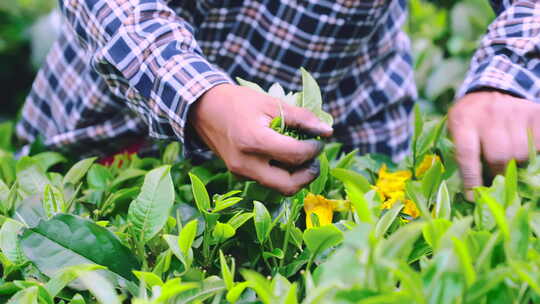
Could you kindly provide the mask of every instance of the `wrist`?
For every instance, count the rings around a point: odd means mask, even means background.
[[[212,87],[200,96],[191,106],[188,115],[188,122],[191,126],[195,127],[200,120],[204,113],[208,111],[208,108],[215,104],[221,100],[225,93],[230,87],[234,87],[234,85],[226,83],[222,83]]]

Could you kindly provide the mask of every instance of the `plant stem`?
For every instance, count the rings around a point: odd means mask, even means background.
[[[274,251],[274,248],[271,237],[269,236],[268,240],[269,244],[270,250],[272,253],[273,255]],[[278,262],[276,260],[274,256],[272,256],[272,263],[274,267],[277,267],[278,266]]]
[[[217,244],[213,247],[211,252],[210,255],[210,256],[207,262],[207,267],[211,266],[211,264],[214,258],[217,251],[221,244],[217,243],[219,244]]]
[[[260,248],[261,250],[261,255],[263,260],[269,271],[269,273],[272,273],[273,272],[273,268],[271,266],[268,262],[267,259],[265,259],[263,255],[264,251],[264,250],[262,243]]]
[[[208,228],[208,225],[207,224],[204,232],[203,235],[203,258],[206,265],[208,262],[210,248],[209,250]]]
[[[315,256],[313,255],[311,255],[307,265],[306,267],[306,271],[309,271],[310,272],[311,267],[313,263]]]
[[[289,239],[290,237],[290,233],[291,227],[293,223],[293,220],[296,216],[296,205],[297,207],[296,201],[298,200],[293,200],[293,201],[291,205],[291,213],[288,219],[287,218],[287,222],[284,240],[282,247],[283,253],[283,258],[280,260],[279,265],[280,268],[283,267],[284,261],[285,261],[288,248]]]

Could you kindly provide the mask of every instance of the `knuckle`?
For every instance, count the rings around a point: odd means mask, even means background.
[[[244,134],[238,138],[236,143],[238,148],[241,152],[247,153],[252,152],[257,146],[256,140],[256,136],[254,136],[250,134]]]
[[[306,155],[302,153],[299,150],[293,151],[289,157],[290,162],[294,164],[299,164],[303,163],[306,159]]]
[[[242,175],[244,168],[243,162],[237,159],[233,159],[235,160],[231,160],[226,163],[228,170],[235,174]]]
[[[467,113],[463,108],[458,106],[453,106],[455,107],[451,108],[448,114],[448,124],[450,131],[451,131],[461,126],[466,122],[467,118]]]
[[[495,117],[500,115],[501,113],[501,104],[497,103],[498,102],[494,102],[492,103],[488,103],[483,106],[483,110],[485,114],[488,117]]]
[[[474,147],[467,145],[463,145],[457,148],[455,153],[457,160],[461,162],[467,162],[472,159],[475,156],[476,150]]]

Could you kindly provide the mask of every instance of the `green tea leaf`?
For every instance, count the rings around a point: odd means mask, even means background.
[[[355,149],[340,158],[335,167],[335,168],[342,169],[350,169],[350,168],[355,162],[356,161],[355,156],[357,156],[359,151],[358,149]]]
[[[236,80],[239,84],[241,86],[247,87],[259,92],[264,93],[266,93],[258,84],[245,80],[241,78],[237,77]]]
[[[213,238],[219,243],[220,243],[230,238],[235,235],[235,229],[230,225],[225,223],[217,222],[213,229],[212,234]]]
[[[87,181],[90,188],[95,189],[106,189],[113,178],[112,174],[108,168],[102,165],[98,164],[93,164],[90,168],[87,173]]]
[[[63,193],[55,187],[49,184],[45,185],[43,203],[43,208],[47,217],[49,218],[60,212],[65,212],[65,203]]]
[[[75,185],[81,180],[90,168],[91,166],[97,158],[98,157],[94,157],[90,158],[84,159],[78,162],[68,171],[64,177],[63,181],[64,185],[69,183]]]
[[[271,230],[271,217],[268,211],[264,205],[257,201],[253,201],[254,207],[253,211],[254,217],[254,221],[256,232],[257,238],[260,244],[264,244],[264,243],[268,236]]]
[[[228,292],[226,296],[226,300],[231,303],[236,303],[238,299],[244,291],[245,289],[249,287],[250,283],[246,282],[236,284],[232,289],[231,288]]]
[[[410,223],[401,227],[387,238],[379,242],[376,248],[376,256],[384,257],[389,259],[398,258],[404,259],[404,258],[408,257],[412,249],[414,243],[418,238],[421,232],[423,227],[423,223],[417,222],[413,222],[415,223]]]
[[[320,173],[318,177],[310,184],[310,192],[311,192],[316,195],[320,194],[324,191],[328,177],[329,165],[328,160],[325,154],[323,153],[319,156],[320,166]]]
[[[138,197],[131,203],[128,213],[128,221],[132,224],[132,228],[139,241],[144,243],[148,241],[158,233],[162,229],[166,222],[173,204],[175,195],[174,188],[170,172],[170,166],[163,166],[152,170],[146,174],[144,182]]]
[[[5,221],[0,230],[0,248],[2,252],[9,261],[16,265],[20,265],[26,263],[27,259],[22,251],[18,237],[18,234],[24,229],[24,225],[12,219],[9,219]]]
[[[238,212],[232,217],[231,217],[227,223],[233,227],[236,231],[239,228],[246,222],[250,219],[254,217],[254,213],[250,212]]]
[[[179,240],[178,236],[165,234],[163,238],[169,246],[169,247],[172,252],[180,261],[183,264],[184,268],[184,272],[188,271],[191,266],[193,258],[192,251],[188,250],[188,255],[185,255],[180,249],[179,244]]]
[[[235,270],[234,263],[234,259],[232,265],[232,271],[229,267],[224,256],[222,251],[220,250],[219,254],[220,262],[221,274],[227,289],[228,290],[230,291],[234,286],[234,274]]]
[[[451,213],[451,204],[450,197],[446,181],[442,181],[439,187],[435,204],[434,209],[434,214],[435,218],[439,218],[450,219]]]
[[[8,304],[39,304],[38,301],[38,288],[37,286],[33,286],[19,291],[14,295],[13,295],[7,303]]]
[[[403,207],[403,205],[401,204],[396,204],[382,216],[377,223],[375,229],[375,236],[378,238],[383,238],[386,233],[399,214]]]
[[[337,228],[333,225],[325,225],[327,226],[309,228],[305,230],[303,235],[303,239],[306,245],[312,254],[314,256],[331,247],[338,245],[343,239],[343,233]]]
[[[160,303],[165,303],[169,300],[186,291],[194,289],[199,287],[199,284],[194,282],[185,283],[181,283],[180,278],[175,278],[167,281],[161,288],[161,295],[157,298],[155,302]],[[174,302],[177,303],[179,302]]]
[[[364,193],[357,187],[350,183],[345,183],[345,187],[347,195],[359,219],[364,222],[371,223],[373,222],[373,215],[370,204],[364,195]]]
[[[509,238],[510,234],[506,218],[503,207],[488,193],[486,189],[476,189],[480,195],[481,201],[486,204],[489,208],[494,217],[497,224],[502,233],[505,238]]]
[[[322,98],[319,86],[315,80],[305,69],[301,68],[303,90],[302,91],[302,102],[301,107],[305,108],[309,110],[313,113],[323,122],[331,126],[333,125],[333,117],[327,113],[322,110]]]
[[[275,258],[279,259],[283,259],[284,258],[284,254],[282,249],[278,248],[274,248],[274,250],[270,252],[268,251],[264,251],[262,255],[264,259]]]
[[[235,205],[241,201],[242,201],[242,198],[240,197],[232,197],[222,200],[221,199],[216,201],[215,202],[215,208],[211,211],[214,213],[220,212],[221,211],[225,209]]]
[[[47,172],[49,168],[57,164],[62,163],[67,161],[67,160],[64,156],[59,153],[55,152],[42,152],[31,157],[39,164],[39,165],[43,171],[43,172]]]
[[[435,219],[431,221],[427,222],[423,229],[423,234],[424,238],[429,245],[435,250],[439,249],[439,244],[441,239],[448,229],[452,226],[452,222],[448,220],[443,218]]]
[[[92,293],[99,303],[115,304],[119,304],[121,303],[113,285],[106,279],[102,276],[96,272],[86,272],[79,275],[79,278],[82,282],[85,287]]]
[[[86,304],[86,303],[83,297],[79,294],[75,294],[75,297],[74,295],[69,303],[70,304]]]
[[[421,155],[419,155],[418,151],[418,147],[419,143],[418,142],[422,132],[423,126],[423,120],[421,112],[418,104],[415,104],[414,109],[414,129],[412,143],[412,148],[413,158],[415,159],[419,159]],[[414,168],[417,164],[413,164]]]
[[[444,169],[440,161],[436,160],[434,164],[431,167],[424,175],[421,182],[423,194],[429,200],[438,188],[441,182]]]
[[[56,297],[67,285],[81,275],[89,271],[102,270],[107,268],[102,266],[93,264],[82,264],[80,265],[70,266],[60,270],[45,284],[45,288],[52,297]]]
[[[128,281],[135,280],[132,270],[139,269],[140,265],[129,249],[123,245],[113,233],[89,220],[74,215],[64,214],[59,214],[48,220],[41,220],[37,227],[25,229],[20,238],[22,249],[28,259],[36,265],[41,272],[51,277],[65,267],[84,264],[95,264],[104,266],[119,279],[124,279]]]
[[[10,151],[12,148],[12,141],[13,127],[13,123],[9,121],[0,124],[0,150]]]
[[[460,261],[461,266],[465,279],[467,286],[471,286],[476,280],[476,271],[475,271],[472,263],[472,259],[469,252],[467,247],[463,241],[455,237],[452,237],[452,241],[454,245],[454,250]]]
[[[285,99],[286,95],[284,90],[282,86],[278,83],[274,83],[269,89],[267,93],[268,94],[273,97],[276,98],[283,100]]]
[[[181,151],[181,147],[179,142],[174,141],[170,143],[169,143],[165,149],[165,150],[162,157],[163,164],[169,165],[173,165],[174,164],[178,161]]]
[[[197,219],[194,219],[187,224],[183,227],[179,234],[178,245],[179,243],[179,248],[183,254],[187,256],[195,238],[197,234],[197,229],[198,223]]]
[[[505,207],[509,206],[516,202],[518,199],[517,189],[518,185],[517,168],[515,160],[511,160],[507,165],[506,169],[505,178]]]
[[[224,281],[215,276],[210,276],[203,280],[200,285],[194,287],[193,285],[188,285],[189,290],[180,294],[175,300],[174,304],[183,304],[200,303],[216,294],[225,291],[225,286]],[[189,284],[190,283],[185,283],[181,285]]]
[[[161,278],[155,274],[151,272],[137,271],[133,271],[134,275],[141,281],[145,283],[148,288],[151,288],[155,286],[163,286],[163,282]]]
[[[531,236],[531,230],[529,224],[529,212],[525,207],[520,207],[511,222],[509,227],[510,237],[505,243],[506,248],[506,253],[508,257],[517,260],[527,260],[527,253],[529,248],[529,244]]]
[[[272,288],[270,282],[264,277],[258,273],[250,270],[245,269],[240,272],[248,284],[249,287],[254,290],[261,301],[265,304],[269,304],[273,303],[273,298]]]
[[[540,277],[537,270],[528,263],[521,261],[517,261],[509,260],[509,264],[514,273],[517,274],[520,279],[525,282],[533,289],[535,293],[540,294]]]
[[[362,175],[358,173],[351,170],[340,168],[335,168],[330,171],[331,175],[343,182],[345,184],[349,184],[359,189],[365,193],[371,190],[371,185],[367,179]]]
[[[452,238],[464,238],[470,229],[472,222],[472,217],[465,217],[460,219],[454,220],[451,225],[444,233],[440,238],[439,243],[438,241],[439,246],[435,247],[436,250],[445,249],[451,248],[452,244]],[[444,223],[443,226],[444,228]]]
[[[37,195],[41,195],[43,193],[45,185],[50,182],[41,168],[37,162],[33,158],[29,157],[22,157],[17,164],[16,168],[19,187],[27,196]]]
[[[196,204],[198,208],[201,213],[207,213],[211,209],[210,200],[208,193],[204,184],[195,174],[189,173],[189,175],[192,185],[192,189]]]

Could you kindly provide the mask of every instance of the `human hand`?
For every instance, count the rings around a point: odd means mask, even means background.
[[[449,112],[448,126],[456,147],[456,155],[468,200],[473,201],[472,188],[483,185],[481,157],[486,161],[492,175],[503,173],[508,162],[512,159],[522,163],[528,159],[528,128],[533,131],[536,148],[540,147],[540,105],[527,100],[514,97],[510,95],[494,91],[469,93],[456,103]]]
[[[271,164],[271,161],[277,161],[283,164],[295,167],[305,164],[316,157],[323,148],[323,144],[316,140],[297,140],[291,137],[279,134],[270,128],[270,123],[273,118],[280,115],[279,100],[249,88],[227,84],[223,84],[210,89],[194,104],[189,116],[189,121],[202,139],[217,155],[223,159],[229,170],[237,175],[254,180],[265,186],[272,188],[286,195],[293,195],[318,176],[319,172],[318,164],[304,167],[292,172]],[[323,123],[310,111],[281,102],[286,125],[316,136],[329,137],[333,131],[331,127]]]

